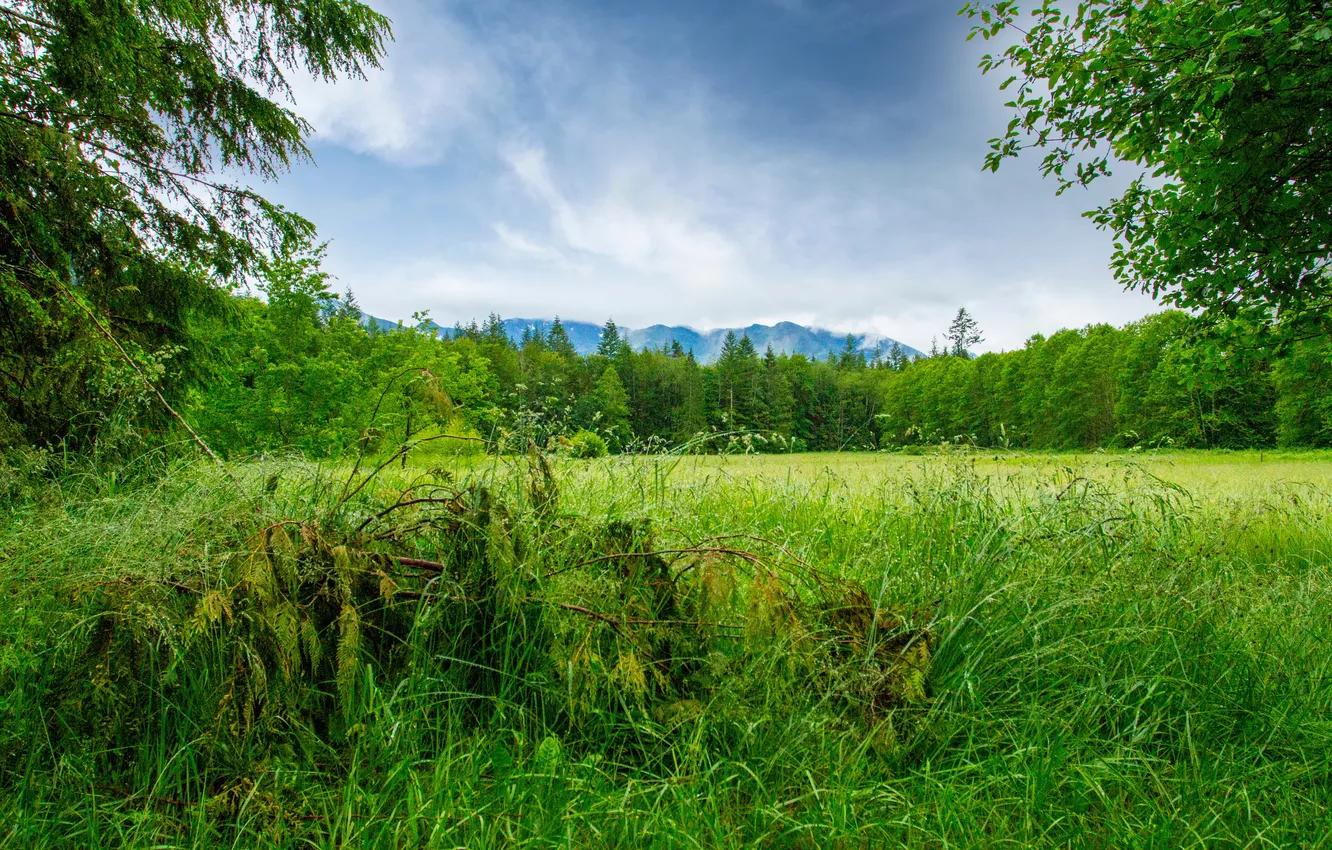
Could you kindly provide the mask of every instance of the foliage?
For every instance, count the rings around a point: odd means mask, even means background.
[[[189,311],[208,305],[216,283],[236,280],[258,268],[264,250],[310,235],[311,224],[243,186],[218,180],[215,171],[248,172],[266,180],[308,153],[302,141],[311,128],[279,101],[289,93],[284,75],[294,68],[330,80],[339,75],[356,76],[379,59],[388,21],[354,0],[301,0],[297,2],[216,2],[16,0],[0,9],[0,419],[25,442],[40,444],[88,440],[117,408],[143,409],[145,380],[158,383],[178,370],[166,367],[182,350]]]
[[[1012,71],[1002,87],[1016,86],[1007,133],[993,141],[985,165],[992,170],[1030,148],[1045,149],[1041,170],[1058,181],[1059,190],[1092,184],[1123,163],[1142,170],[1122,194],[1087,214],[1116,237],[1112,266],[1118,280],[1182,308],[1199,309],[1214,323],[1240,322],[1242,327],[1276,327],[1287,339],[1331,331],[1332,280],[1327,273],[1332,237],[1332,159],[1332,21],[1322,0],[1242,0],[1230,3],[1160,0],[1093,0],[1071,4],[1045,2],[1033,7],[1026,22],[1015,0],[969,2],[961,12],[976,23],[971,35],[989,39],[1013,35],[1001,52],[983,58],[982,71]]]
[[[568,453],[573,457],[583,459],[591,459],[605,457],[609,452],[608,446],[599,434],[585,430],[580,430],[571,436],[568,441]]]
[[[588,398],[593,410],[593,419],[607,438],[607,445],[613,450],[617,451],[624,447],[632,438],[629,423],[629,399],[615,367],[606,366]]]
[[[1276,411],[1279,422],[1279,442],[1284,446],[1332,446],[1332,338],[1300,341],[1294,345],[1289,356],[1279,361],[1274,370],[1274,381],[1278,389]]]
[[[717,364],[701,365],[687,351],[615,349],[615,356],[574,354],[558,327],[532,329],[518,346],[508,340],[499,319],[440,338],[427,321],[386,331],[363,327],[343,299],[329,292],[314,247],[269,261],[264,285],[268,300],[231,299],[231,317],[200,317],[192,328],[203,382],[189,394],[185,412],[217,449],[233,456],[294,448],[309,456],[338,457],[368,446],[389,446],[416,430],[486,437],[502,451],[566,444],[579,431],[596,432],[611,452],[670,446],[696,451],[780,452],[875,449],[946,442],[1026,449],[1183,446],[1228,448],[1325,444],[1327,341],[1305,340],[1280,356],[1199,334],[1199,320],[1180,312],[1166,312],[1117,329],[1103,324],[1031,338],[1022,349],[972,358],[948,354],[918,359],[867,360],[854,350],[820,361],[766,351],[761,356],[744,336],[729,339]]]
[[[1180,446],[1236,448],[1271,445],[1277,440],[1277,390],[1267,358],[1245,348],[1203,349],[1191,332],[1197,321],[1182,313],[1167,312],[1118,329],[1103,324],[1031,338],[1022,350],[967,359],[954,357],[928,358],[887,375],[883,385],[882,440],[890,444],[957,442],[1008,448],[1049,449]]]
[[[973,346],[983,342],[983,337],[980,332],[978,323],[965,308],[959,308],[958,313],[951,324],[946,335],[949,345],[948,354],[959,357],[970,357],[969,351]]]
[[[487,360],[466,340],[443,348],[426,329],[401,328],[391,333],[370,333],[328,289],[326,276],[319,270],[321,248],[282,254],[265,264],[263,286],[268,300],[232,299],[234,315],[222,318],[200,317],[191,331],[213,369],[187,399],[186,412],[219,452],[236,455],[293,448],[311,456],[332,456],[396,443],[424,428],[471,433],[486,426],[486,412],[498,390]]]

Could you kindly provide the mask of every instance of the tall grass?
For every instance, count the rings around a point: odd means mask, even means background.
[[[981,475],[968,461],[927,463],[875,484],[836,475],[738,474],[736,466],[685,473],[672,458],[648,457],[558,466],[552,478],[531,458],[389,469],[346,500],[348,469],[285,460],[237,467],[242,492],[213,468],[166,462],[119,485],[99,476],[12,488],[0,553],[0,846],[211,847],[757,846],[772,847],[1319,847],[1332,843],[1332,660],[1332,496],[1316,487],[1285,485],[1238,496],[1182,488],[1129,461],[1107,476],[1067,463]],[[253,559],[262,557],[291,598],[302,588],[321,649],[286,652],[263,617]],[[356,532],[413,485],[442,503],[398,509]],[[347,598],[358,606],[358,663],[344,663]],[[264,661],[265,684],[240,675],[239,647]],[[375,552],[442,565],[415,576]],[[234,703],[241,682],[252,690],[249,716]],[[296,577],[282,585],[287,551]]]

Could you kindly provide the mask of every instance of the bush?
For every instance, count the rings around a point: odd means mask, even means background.
[[[577,458],[598,458],[605,457],[608,453],[608,448],[604,439],[599,435],[591,431],[581,430],[570,438],[568,444],[568,451],[571,456]]]

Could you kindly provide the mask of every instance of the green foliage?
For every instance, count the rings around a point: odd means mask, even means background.
[[[978,323],[965,308],[960,308],[946,334],[946,338],[949,342],[948,354],[959,357],[970,357],[970,348],[984,341]]]
[[[583,459],[591,459],[605,457],[609,452],[607,444],[599,434],[585,430],[581,430],[569,437],[567,450],[571,457]]]
[[[395,446],[418,433],[475,435],[474,427],[484,427],[498,389],[488,361],[469,339],[440,344],[429,332],[405,327],[391,333],[369,333],[327,289],[325,274],[319,268],[321,248],[281,255],[265,264],[263,286],[268,300],[232,299],[232,316],[199,319],[192,330],[198,345],[208,352],[212,371],[189,395],[185,412],[218,451],[235,455],[292,448],[319,458]]]
[[[221,169],[269,178],[308,153],[303,142],[310,127],[278,101],[288,92],[284,75],[294,68],[329,80],[376,63],[388,33],[388,21],[359,3],[327,0],[300,2],[66,2],[62,0],[20,0],[0,9],[0,366],[0,420],[23,441],[37,444],[86,443],[118,409],[138,411],[145,407],[144,380],[160,383],[180,370],[165,368],[186,343],[187,314],[215,302],[215,283],[237,280],[259,268],[265,250],[310,235],[311,224],[243,187],[213,176]]]
[[[1301,341],[1294,345],[1289,356],[1280,360],[1274,370],[1274,380],[1278,390],[1276,412],[1279,422],[1278,432],[1280,444],[1284,446],[1332,446],[1332,338],[1325,338]]]
[[[197,368],[205,377],[189,396],[185,411],[217,449],[233,456],[294,448],[311,457],[338,457],[362,450],[387,451],[415,434],[485,437],[501,452],[564,445],[579,431],[597,432],[612,452],[688,446],[689,450],[782,452],[872,449],[943,442],[1030,449],[1186,446],[1235,448],[1274,445],[1323,445],[1326,345],[1306,340],[1280,356],[1201,333],[1199,320],[1179,312],[1166,312],[1117,329],[1104,325],[1034,337],[1020,350],[963,358],[949,353],[913,361],[893,357],[868,363],[856,350],[822,361],[766,351],[761,358],[746,337],[730,339],[716,365],[704,366],[683,352],[618,349],[615,357],[560,352],[559,334],[535,328],[520,347],[499,338],[499,317],[488,321],[491,330],[459,328],[442,340],[428,323],[382,331],[361,326],[344,301],[328,292],[316,248],[273,258],[266,266],[266,300],[232,298],[229,316],[198,318],[192,328]],[[475,451],[481,442],[439,442],[435,452]]]
[[[883,387],[883,440],[892,444],[957,442],[1008,448],[1057,449],[1181,446],[1239,448],[1274,444],[1278,392],[1267,357],[1246,348],[1218,348],[1213,338],[1196,338],[1197,321],[1182,313],[1167,312],[1118,329],[1103,325],[1033,337],[1020,351],[984,355],[974,360],[944,356],[918,361],[899,371],[888,371]]]
[[[1122,164],[1141,171],[1120,196],[1086,214],[1117,237],[1111,266],[1118,280],[1181,308],[1200,309],[1209,320],[1249,328],[1276,328],[1286,339],[1331,331],[1332,281],[1326,270],[1331,255],[1332,151],[1332,23],[1323,0],[1242,0],[1233,3],[1120,0],[1038,4],[1024,17],[1016,0],[969,2],[961,12],[976,23],[970,37],[1003,38],[1008,46],[981,61],[983,72],[1011,72],[1002,87],[1013,88],[1013,118],[1003,136],[992,140],[985,167],[993,170],[1029,148],[1043,149],[1042,172],[1057,179],[1059,190],[1091,184]]]

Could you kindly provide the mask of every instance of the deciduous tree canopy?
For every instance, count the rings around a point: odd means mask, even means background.
[[[1042,170],[1064,189],[1092,184],[1123,162],[1141,170],[1122,195],[1086,214],[1116,235],[1112,267],[1119,281],[1183,308],[1201,310],[1216,324],[1241,320],[1246,327],[1281,331],[1284,339],[1329,331],[1332,285],[1327,272],[1332,243],[1332,6],[1322,0],[1082,0],[1075,4],[1047,0],[1023,16],[1016,0],[975,0],[961,11],[976,23],[971,36],[1014,38],[1001,52],[983,57],[981,70],[1012,72],[1003,85],[1016,93],[1008,105],[1015,113],[1004,135],[993,140],[985,165],[993,171],[1005,160],[1033,148],[1043,149]]]

